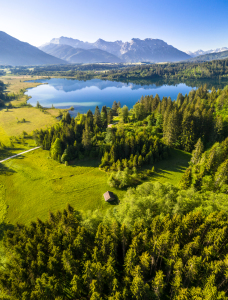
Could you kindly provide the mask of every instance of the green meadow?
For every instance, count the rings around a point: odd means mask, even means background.
[[[75,163],[74,165],[66,166],[55,161],[49,158],[49,152],[39,149],[34,151],[27,153],[20,157],[4,162],[1,166],[0,172],[1,192],[1,198],[0,213],[7,223],[14,224],[17,222],[28,223],[38,217],[44,220],[47,216],[49,211],[56,211],[65,208],[68,203],[78,210],[94,210],[96,209],[105,210],[113,205],[104,201],[103,194],[111,188],[107,185],[108,174],[98,168],[99,161],[91,160],[82,160]],[[188,165],[190,155],[178,150],[173,150],[171,159],[156,163],[154,173],[144,181],[151,181],[168,182],[177,185],[184,171]],[[121,202],[126,191],[113,188],[111,189]]]

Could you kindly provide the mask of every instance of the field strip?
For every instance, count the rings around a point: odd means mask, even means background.
[[[23,153],[27,153],[34,150],[41,148],[41,146],[37,147],[36,147],[32,149],[27,150],[18,154],[12,156],[0,161],[0,163],[4,162],[8,160],[16,157],[25,154]]]

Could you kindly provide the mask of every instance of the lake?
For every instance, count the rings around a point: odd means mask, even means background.
[[[195,87],[186,85],[185,83],[179,83],[174,85],[166,84],[159,85],[154,83],[149,83],[144,85],[132,83],[127,83],[104,80],[96,79],[81,81],[72,79],[52,78],[53,79],[34,80],[34,82],[40,82],[45,84],[29,89],[26,93],[27,95],[33,97],[27,102],[36,107],[37,101],[44,107],[51,107],[53,104],[55,108],[69,108],[73,106],[74,110],[71,114],[76,115],[78,112],[85,113],[90,109],[94,112],[96,106],[99,106],[100,110],[105,104],[108,107],[112,107],[113,101],[120,101],[122,107],[123,105],[127,105],[129,109],[143,96],[150,95],[155,96],[157,93],[161,98],[170,96],[172,100],[177,98],[178,93],[187,94]]]

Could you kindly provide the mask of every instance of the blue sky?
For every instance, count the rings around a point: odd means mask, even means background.
[[[189,50],[192,51],[200,49],[205,50],[213,49],[223,47],[228,47],[228,0],[149,0],[63,0],[41,0],[37,1],[31,0],[0,0],[1,4],[0,30],[5,32],[21,40],[36,46],[46,43],[55,37],[65,36],[75,38],[86,41],[94,42],[99,38],[110,41],[120,40],[128,41],[132,38],[156,38],[161,39],[181,50],[185,51]]]

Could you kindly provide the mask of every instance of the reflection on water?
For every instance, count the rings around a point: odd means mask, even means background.
[[[82,81],[71,79],[51,78],[53,79],[37,80],[35,81],[38,82],[47,83],[37,87],[29,89],[26,94],[32,97],[29,101],[31,105],[35,106],[38,100],[43,107],[51,107],[53,103],[55,108],[68,108],[72,106],[75,108],[73,114],[82,113],[87,112],[90,108],[93,112],[97,104],[100,108],[104,105],[111,107],[114,100],[118,102],[119,100],[122,106],[127,105],[130,109],[142,96],[151,95],[155,96],[157,94],[161,97],[169,97],[173,100],[177,98],[178,93],[187,94],[193,89],[207,82],[191,82],[191,84],[181,82],[161,81],[152,82],[143,80],[135,82],[120,82],[96,79]],[[211,88],[212,84],[208,85],[209,90]],[[214,81],[214,86],[217,88]]]

